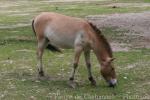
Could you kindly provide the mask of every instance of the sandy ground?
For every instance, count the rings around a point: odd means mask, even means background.
[[[144,12],[140,13],[134,13],[118,14],[100,15],[89,16],[85,17],[90,21],[95,24],[100,28],[108,27],[114,29],[112,28],[119,30],[125,30],[126,32],[122,34],[130,36],[129,37],[128,40],[132,39],[130,44],[118,44],[117,42],[113,42],[112,44],[114,48],[115,51],[119,51],[122,50],[126,51],[131,48],[129,47],[136,48],[150,48],[150,12]]]

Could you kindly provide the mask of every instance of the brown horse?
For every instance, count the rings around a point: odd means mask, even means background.
[[[58,48],[74,48],[74,53],[75,51],[73,66],[73,71],[70,78],[70,82],[74,80],[75,71],[76,71],[81,53],[84,52],[85,60],[88,71],[88,76],[91,83],[91,84],[96,85],[96,82],[93,77],[91,71],[90,55],[90,51],[93,50],[101,66],[101,71],[100,71],[107,83],[108,81],[109,86],[113,87],[115,86],[117,82],[115,70],[113,66],[112,62],[114,58],[113,57],[111,48],[105,37],[102,35],[100,30],[95,26],[87,21],[83,19],[72,17],[67,16],[56,13],[45,12],[35,17],[35,18],[32,23],[33,31],[34,31],[37,38],[37,42],[38,44],[37,48],[38,70],[40,76],[44,76],[44,73],[42,65],[42,58],[43,52],[46,47],[51,50],[60,52],[62,51]]]

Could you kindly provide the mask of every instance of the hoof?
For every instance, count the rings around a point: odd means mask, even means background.
[[[70,80],[69,81],[68,83],[69,87],[70,87],[74,89],[76,88],[78,84],[76,84],[78,83]]]
[[[91,83],[92,86],[96,86],[96,81],[94,79]]]
[[[44,77],[45,75],[44,76],[44,71],[39,71],[39,75],[38,73],[39,77]]]
[[[94,77],[89,77],[89,79],[91,83],[92,86],[96,86],[96,81],[92,78]]]

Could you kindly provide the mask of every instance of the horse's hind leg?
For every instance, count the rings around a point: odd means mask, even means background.
[[[86,50],[88,51],[84,51],[85,60],[88,71],[88,75],[89,81],[90,81],[92,85],[96,85],[96,81],[94,79],[92,75],[91,68],[90,55],[90,50]]]
[[[40,76],[44,76],[43,66],[42,61],[42,59],[43,53],[48,41],[44,38],[43,39],[38,41],[37,54],[38,65],[37,63],[38,71],[38,75]]]

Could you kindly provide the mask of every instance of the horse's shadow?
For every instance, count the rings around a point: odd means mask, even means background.
[[[7,73],[7,77],[22,81],[23,82],[31,82],[35,84],[39,84],[44,85],[43,83],[45,82],[49,84],[54,83],[55,83],[56,86],[59,86],[57,85],[62,86],[63,84],[63,87],[68,88],[72,88],[74,89],[78,87],[79,88],[83,86],[84,84],[83,82],[79,81],[73,81],[75,82],[69,81],[69,77],[68,79],[60,76],[54,76],[46,74],[47,75],[43,76],[42,77],[34,73],[26,72],[18,73],[20,72],[9,72],[11,73]]]
[[[42,77],[37,74],[36,72],[34,73],[26,71],[21,72],[19,71],[15,71],[7,73],[5,77],[18,80],[24,82],[29,83],[27,82],[40,85],[45,85],[45,82],[48,86],[52,84],[53,84],[57,87],[61,87],[74,89],[78,88],[78,89],[83,87],[86,86],[93,88],[101,87],[106,88],[108,87],[104,85],[102,85],[97,81],[98,82],[96,86],[91,85],[89,81],[89,83],[86,81],[81,80],[69,81],[69,77],[58,76],[47,74],[46,74]]]

